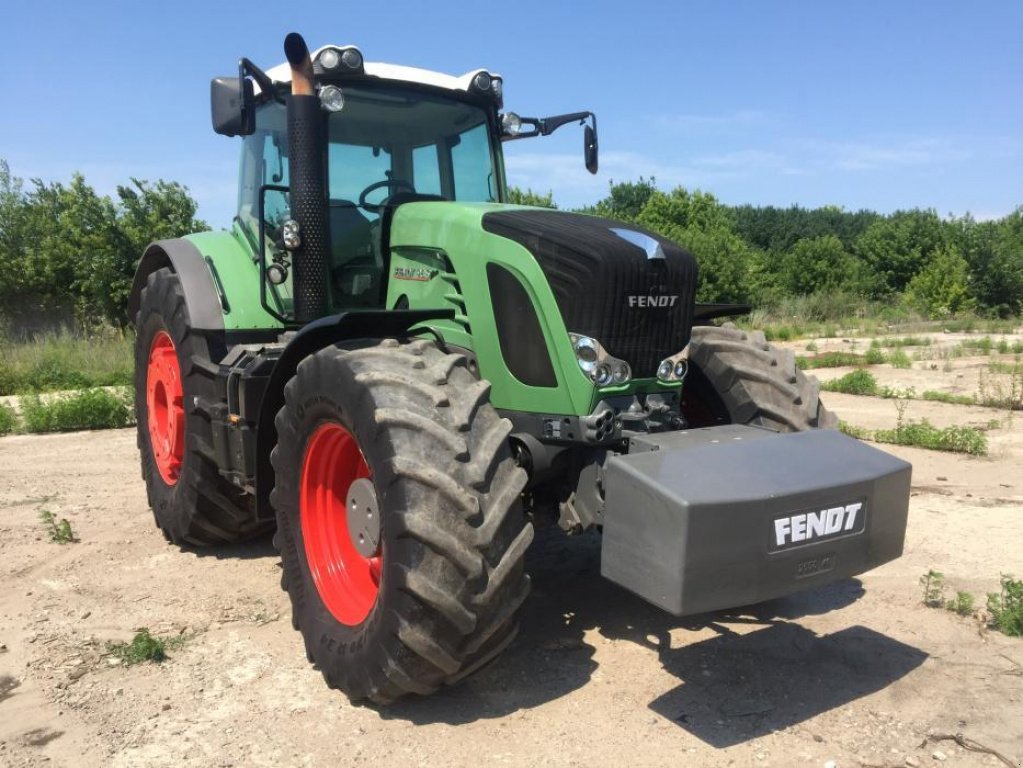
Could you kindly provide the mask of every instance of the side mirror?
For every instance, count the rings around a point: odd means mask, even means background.
[[[586,169],[592,174],[596,174],[598,170],[598,141],[595,126],[587,125],[584,132],[584,156]]]
[[[216,133],[228,136],[247,136],[255,132],[255,104],[253,82],[247,77],[219,77],[211,81],[211,113],[213,128]]]

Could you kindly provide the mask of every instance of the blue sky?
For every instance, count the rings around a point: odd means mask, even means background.
[[[77,169],[101,192],[109,193],[130,177],[178,179],[200,200],[200,214],[216,227],[227,225],[233,212],[238,141],[214,135],[209,125],[208,81],[214,75],[231,74],[243,54],[266,68],[283,60],[281,42],[286,31],[301,31],[310,44],[359,44],[367,58],[457,73],[483,66],[505,75],[506,107],[527,116],[590,109],[599,115],[602,171],[593,178],[583,169],[580,130],[567,126],[551,137],[505,145],[510,183],[547,192],[565,207],[591,203],[606,193],[609,182],[654,176],[663,189],[678,185],[708,190],[727,203],[837,205],[850,209],[936,208],[940,214],[971,212],[980,218],[998,217],[1023,204],[1023,2],[603,2],[514,1],[509,3],[377,2],[281,3],[58,1],[49,3],[11,2],[4,9],[0,81],[6,101],[0,111],[0,154],[18,177],[66,180]]]

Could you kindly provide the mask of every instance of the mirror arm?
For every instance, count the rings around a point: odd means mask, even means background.
[[[280,103],[284,103],[284,100],[278,95],[273,82],[267,74],[250,60],[244,57],[239,60],[239,77],[242,78],[249,76],[260,86],[260,94],[259,99],[272,99]]]
[[[549,135],[562,126],[566,124],[578,121],[582,125],[590,117],[594,122],[595,129],[595,117],[592,112],[587,111],[549,117],[539,120],[539,128],[541,135]]]

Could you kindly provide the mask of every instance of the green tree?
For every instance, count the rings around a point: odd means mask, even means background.
[[[557,205],[554,203],[552,192],[548,191],[545,195],[535,192],[531,189],[523,190],[520,188],[513,186],[508,188],[508,202],[512,204],[557,209]]]
[[[846,252],[840,239],[833,234],[819,237],[801,239],[795,243],[791,250],[782,257],[780,268],[780,281],[782,289],[789,295],[807,295],[818,291],[833,290],[852,287],[856,281],[858,271],[856,260]]]
[[[585,207],[580,211],[606,217],[630,222],[636,219],[651,196],[656,192],[656,183],[653,177],[648,180],[642,177],[636,182],[615,183],[612,179],[610,183],[609,195],[592,206]]]
[[[955,222],[959,229],[959,240],[964,256],[969,264],[971,294],[979,304],[1002,316],[1017,315],[1023,312],[1023,206],[999,221],[977,223],[967,216]]]
[[[947,317],[974,308],[974,302],[970,294],[968,263],[954,246],[943,246],[935,252],[926,266],[912,278],[907,288],[906,295],[907,300],[920,311],[931,317],[938,318]]]
[[[932,210],[897,211],[890,216],[875,222],[855,241],[855,252],[874,273],[874,294],[885,295],[902,292],[914,276],[929,262],[932,255],[940,248],[949,244],[953,230]]]

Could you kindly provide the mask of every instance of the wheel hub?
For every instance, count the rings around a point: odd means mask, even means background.
[[[307,563],[319,596],[330,613],[342,624],[355,627],[368,616],[377,599],[382,569],[382,553],[380,543],[379,507],[369,468],[354,436],[339,423],[329,422],[319,426],[306,443],[302,466],[299,503],[302,535]]]
[[[346,510],[349,533],[355,548],[364,557],[370,558],[378,554],[379,546],[380,526],[377,499],[374,486],[370,480],[361,477],[352,483],[348,491]]]
[[[147,369],[146,386],[147,423],[154,462],[163,481],[171,486],[175,485],[180,474],[184,452],[184,433],[185,419],[182,380],[177,354],[173,341],[166,331],[162,330],[155,335],[151,346]]]

